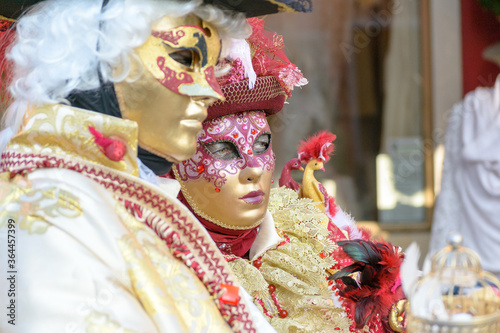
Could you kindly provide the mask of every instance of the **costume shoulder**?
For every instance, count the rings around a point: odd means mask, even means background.
[[[231,331],[201,281],[180,261],[174,258],[161,239],[148,227],[128,212],[123,203],[96,182],[75,171],[62,169],[42,169],[23,175],[12,177],[6,171],[0,175],[0,204],[1,210],[0,235],[15,240],[12,276],[16,283],[11,299],[15,301],[18,318],[13,326],[2,320],[1,332],[30,331],[65,331],[70,323],[75,330],[87,331],[122,330],[126,332],[145,331],[152,332],[187,331],[194,322],[199,328],[210,327],[213,332]],[[192,305],[194,301],[198,305],[195,310]],[[2,299],[8,294],[2,291]]]
[[[54,257],[60,264],[55,264],[51,282],[47,276],[47,289],[67,297],[70,303],[60,302],[64,308],[74,307],[71,302],[79,299],[77,293],[60,293],[60,287],[68,283],[68,292],[82,285],[97,286],[96,280],[120,281],[120,287],[130,298],[131,309],[140,305],[158,330],[164,331],[173,327],[182,331],[196,324],[195,331],[209,327],[209,331],[252,331],[254,327],[246,302],[242,299],[236,305],[219,300],[226,292],[224,285],[235,285],[235,278],[205,229],[182,203],[159,188],[137,177],[137,126],[134,122],[71,107],[58,105],[47,105],[30,109],[20,132],[10,140],[0,163],[3,184],[0,196],[19,227],[19,237],[33,237],[27,228],[39,228],[42,232],[36,233],[37,247],[31,245],[24,248],[30,258],[30,251],[38,251],[40,256],[46,246],[57,254],[34,261],[25,261],[26,280],[37,274],[31,274],[39,265],[51,267]],[[120,138],[125,147],[125,154],[116,162],[97,141]],[[85,281],[79,282],[72,278],[75,269],[85,267]],[[96,296],[95,290],[91,288],[81,292],[81,299]],[[122,310],[116,321],[123,316],[127,320],[141,319]],[[45,308],[33,302],[33,311]],[[71,267],[67,276],[57,272]],[[33,286],[33,281],[26,281],[26,286]],[[127,306],[127,302],[120,300],[120,306]],[[128,133],[128,137],[121,137],[121,133]]]
[[[350,332],[351,323],[340,304],[334,304],[334,297],[327,280],[327,270],[334,265],[335,261],[329,254],[333,252],[336,246],[328,237],[329,232],[324,225],[326,217],[310,199],[299,199],[295,191],[283,187],[272,190],[268,209],[272,216],[277,233],[283,238],[276,246],[268,249],[250,261],[233,257],[228,259],[232,269],[238,277],[241,284],[254,298],[256,305],[265,314],[277,332],[288,332],[292,331],[309,332],[328,331],[334,329],[339,332]]]

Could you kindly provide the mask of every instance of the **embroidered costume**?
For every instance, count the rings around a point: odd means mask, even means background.
[[[17,281],[19,312],[29,314],[29,320],[20,320],[15,324],[23,331],[59,331],[69,324],[87,331],[122,328],[131,331],[200,331],[224,332],[232,329],[245,331],[254,329],[244,301],[235,306],[216,301],[223,295],[221,284],[236,284],[224,260],[199,223],[174,197],[138,178],[137,153],[137,125],[133,122],[65,106],[53,105],[31,110],[19,135],[13,138],[3,155],[1,181],[1,227],[6,229],[9,218],[16,222],[17,260],[13,269],[18,272]],[[125,139],[127,151],[123,161],[115,162],[107,159],[96,144],[87,126],[92,126],[108,137],[116,136]]]

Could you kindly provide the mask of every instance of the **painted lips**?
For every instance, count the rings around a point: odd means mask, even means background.
[[[258,191],[253,191],[242,197],[240,199],[244,201],[249,204],[258,204],[262,202],[264,198],[264,192],[260,190]]]

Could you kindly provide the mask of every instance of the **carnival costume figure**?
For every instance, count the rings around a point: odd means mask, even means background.
[[[7,55],[11,65],[3,66],[11,75],[10,91],[12,101],[6,114],[2,142],[8,142],[3,149],[0,178],[0,235],[10,247],[5,263],[9,265],[9,284],[2,277],[0,303],[10,306],[9,317],[0,319],[0,332],[102,332],[106,331],[141,332],[250,332],[273,330],[240,289],[226,262],[203,227],[183,204],[170,194],[168,184],[160,184],[155,174],[169,172],[169,161],[176,162],[190,157],[196,151],[196,139],[209,104],[224,97],[213,73],[221,50],[221,39],[248,36],[249,30],[242,14],[231,14],[201,1],[93,0],[56,0],[39,3],[17,22],[15,40]],[[280,0],[268,5],[279,8]]]
[[[218,81],[226,99],[209,107],[207,120],[203,124],[203,132],[199,135],[197,150],[192,158],[174,165],[171,172],[181,185],[179,197],[195,214],[211,235],[244,289],[251,295],[255,304],[278,332],[346,332],[357,331],[386,332],[378,315],[368,320],[371,313],[365,312],[360,323],[355,322],[356,304],[338,295],[347,290],[327,278],[335,271],[347,284],[355,260],[349,257],[349,244],[343,252],[339,244],[349,243],[348,236],[364,239],[367,244],[373,244],[365,233],[357,229],[353,220],[339,209],[317,181],[314,186],[323,192],[320,203],[298,195],[306,190],[297,184],[271,189],[276,157],[272,149],[271,131],[266,118],[280,111],[293,88],[307,83],[299,69],[289,61],[283,52],[284,44],[281,36],[264,31],[264,20],[253,18],[248,20],[253,29],[252,34],[247,40],[234,41],[228,56],[218,68]],[[301,144],[299,158],[291,161],[288,169],[300,169],[298,161],[321,168],[332,152],[334,135],[324,132]],[[399,268],[401,255],[396,251],[391,253]],[[292,184],[287,177],[281,176],[283,184]],[[344,275],[344,268],[351,270]]]

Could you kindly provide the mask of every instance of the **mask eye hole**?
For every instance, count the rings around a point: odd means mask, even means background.
[[[271,134],[269,133],[262,133],[255,141],[252,150],[255,155],[259,155],[264,153],[269,149],[271,141]]]
[[[203,28],[205,34],[207,37],[211,37],[212,36],[212,32],[210,28],[206,27]]]
[[[172,59],[182,65],[187,67],[192,68],[196,60],[197,55],[196,54],[193,50],[186,49],[184,50],[180,50],[173,52],[169,54]]]
[[[212,156],[218,159],[223,160],[234,160],[240,157],[239,151],[232,142],[226,141],[220,141],[222,142],[204,143],[203,145]]]

